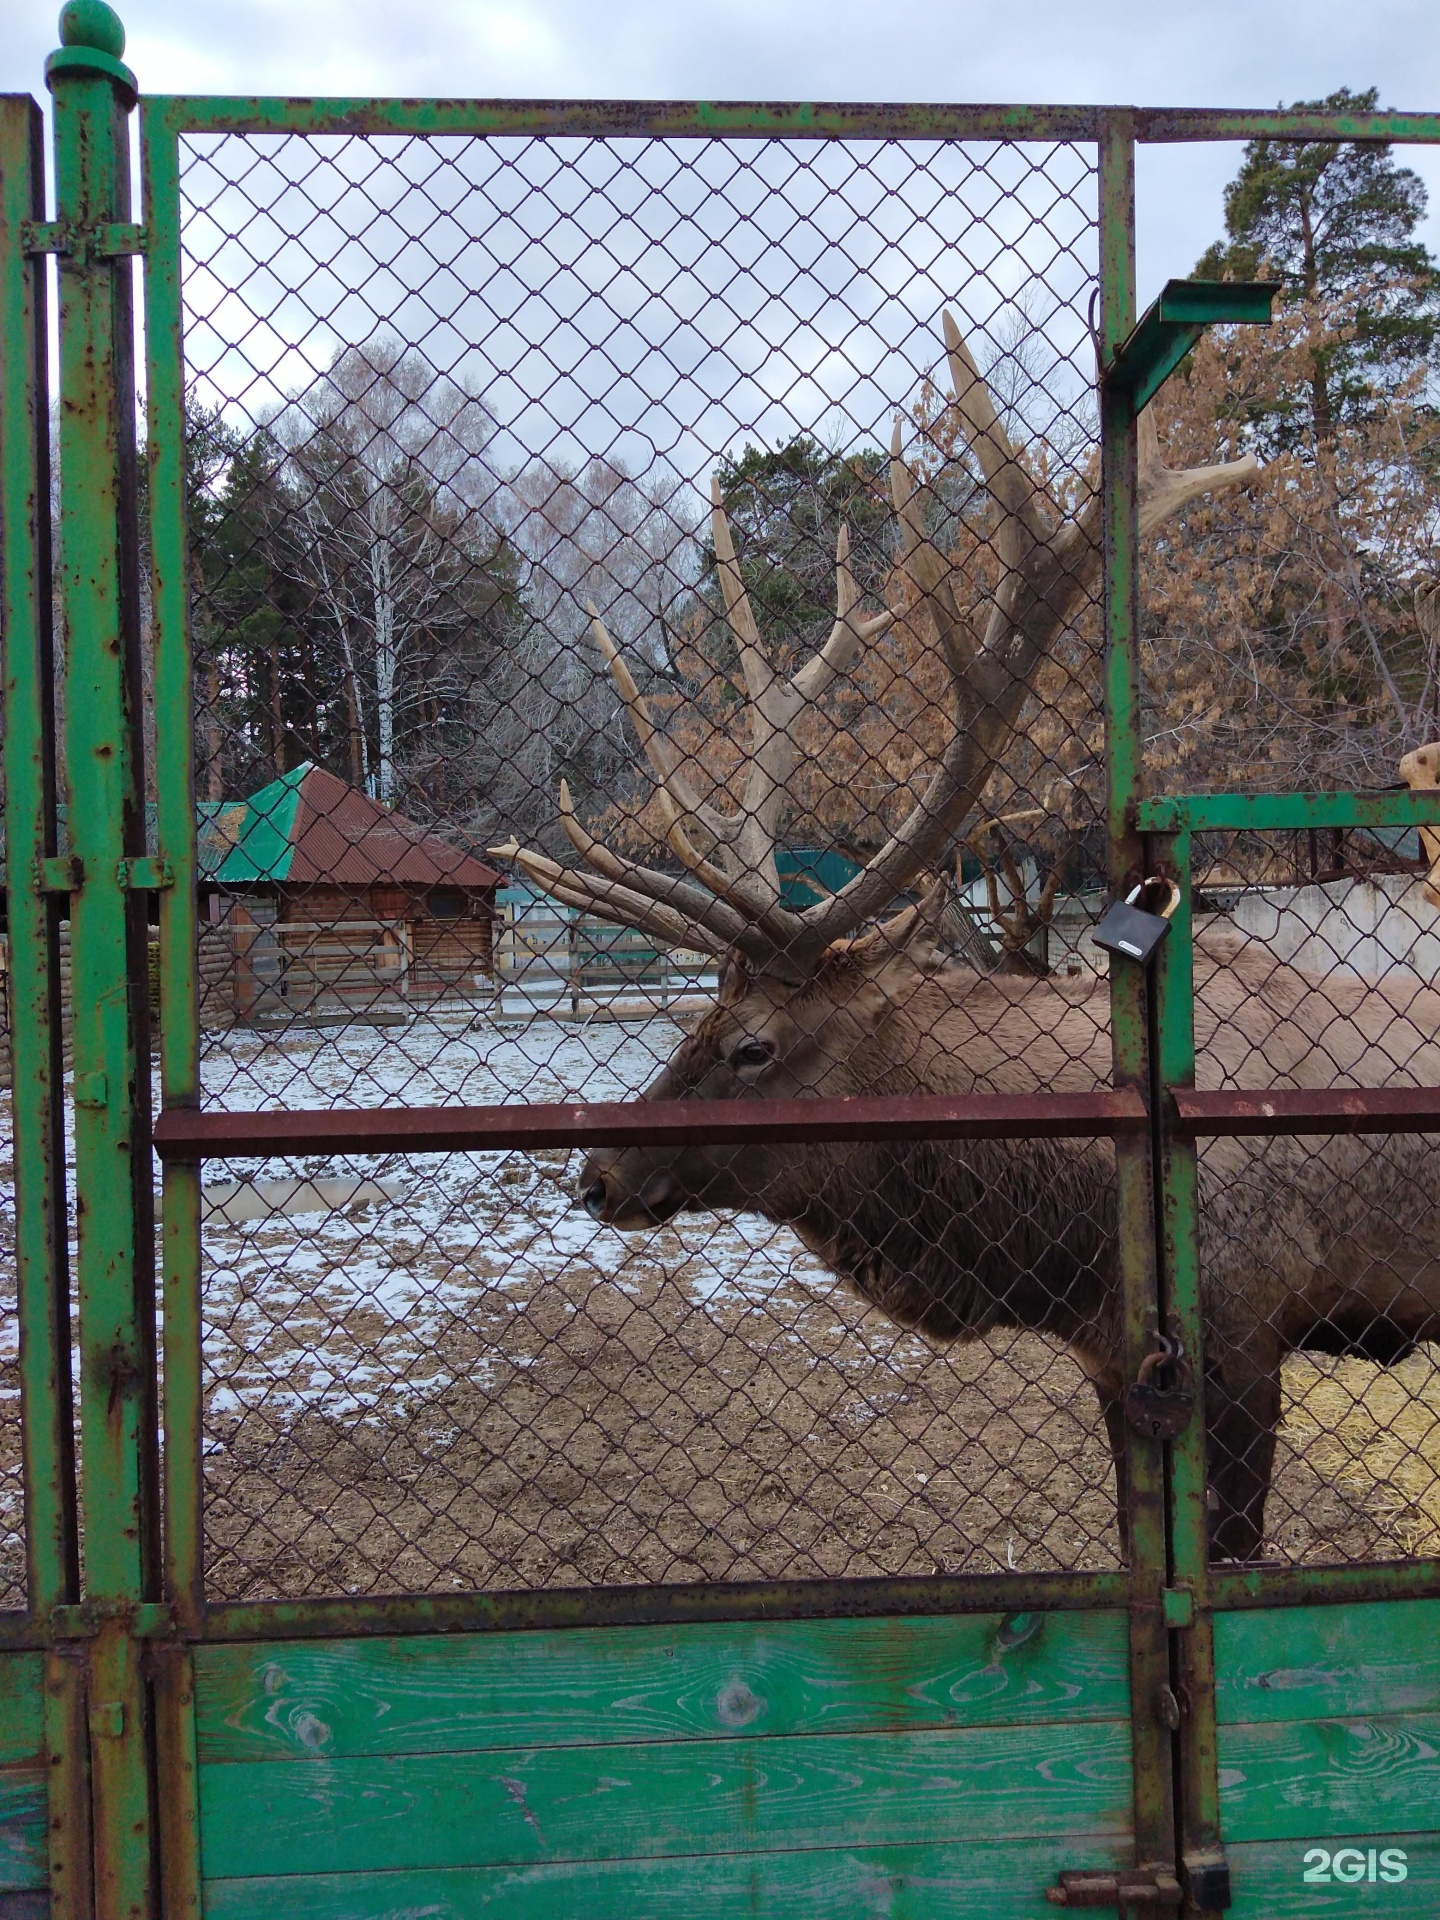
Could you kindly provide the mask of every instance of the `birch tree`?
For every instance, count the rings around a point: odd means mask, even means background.
[[[286,454],[285,480],[295,502],[286,526],[290,564],[303,572],[343,668],[354,778],[387,805],[399,798],[402,732],[412,711],[464,690],[444,683],[459,671],[454,641],[473,618],[476,577],[504,564],[504,542],[487,517],[496,500],[496,483],[485,456],[496,426],[482,399],[455,380],[436,371],[418,352],[383,338],[342,351],[325,374],[284,409],[271,428]]]

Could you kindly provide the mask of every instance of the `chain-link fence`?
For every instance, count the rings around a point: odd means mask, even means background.
[[[0,1159],[0,1342],[0,1488],[0,1608],[22,1607],[25,1602],[25,1533],[22,1424],[20,1392],[15,1208],[14,1203],[13,1150],[10,1139],[5,1138]]]
[[[764,813],[770,847],[740,853],[794,917],[844,889],[918,805],[953,722],[921,558],[907,563],[891,470],[893,432],[925,553],[967,550],[955,613],[982,626],[1015,561],[956,395],[941,314],[953,312],[1047,534],[1076,528],[1095,482],[1093,156],[1069,146],[226,138],[185,143],[185,290],[195,485],[197,746],[203,832],[206,1098],[234,1106],[628,1099],[700,1034],[731,944],[722,906],[692,927],[695,846],[674,850],[643,734],[696,793],[701,857],[727,858],[707,808]],[[724,1210],[682,1211],[636,1234],[578,1208],[566,1156],[464,1155],[206,1168],[205,1282],[210,1590],[229,1595],[1111,1564],[1117,1552],[1112,1471],[1079,1368],[1056,1342],[1022,1326],[958,1352],[840,1287],[834,1261],[779,1216],[771,1168]],[[1106,1070],[1104,984],[1087,940],[1103,853],[1093,752],[1094,567],[1059,580],[1048,708],[994,813],[905,875],[847,933],[882,921],[938,867],[962,883],[942,938],[992,967],[1073,969],[1082,1081]],[[576,831],[665,881],[629,920],[556,885],[562,781]],[[754,641],[786,679],[823,654],[838,617],[864,629],[827,688],[790,699],[786,766],[750,732]],[[784,806],[754,803],[755,752]],[[1053,912],[1031,922],[1040,849]],[[868,986],[858,976],[833,991],[838,1015]]]
[[[1437,1206],[1434,1138],[1404,1133],[1223,1140],[1208,1144],[1201,1158],[1201,1256],[1206,1288],[1212,1479],[1231,1479],[1235,1505],[1252,1511],[1220,1548],[1242,1558],[1363,1559],[1434,1553],[1440,1540],[1440,1380],[1433,1343],[1438,1299],[1433,1267]],[[1418,833],[1213,834],[1196,851],[1198,1084],[1202,1088],[1434,1087],[1440,1074],[1437,913]]]
[[[1095,344],[1094,155],[1065,144],[224,136],[182,142],[205,1102],[231,1109],[840,1094],[1093,1092],[1111,1080],[1107,965],[1092,940],[1106,869]],[[207,1163],[204,1194],[207,1587],[214,1597],[1112,1566],[1124,1553],[1111,1451],[1125,1448],[1113,1149],[1107,1140],[1015,1140],[943,1145],[673,1147]],[[1380,1269],[1410,1289],[1431,1216],[1423,1145],[1345,1141],[1207,1145],[1201,1195],[1217,1552],[1329,1560],[1429,1550],[1431,1362],[1415,1307],[1387,1309]],[[1428,980],[1418,849],[1372,837],[1205,845],[1196,880],[1201,1086],[1427,1079],[1425,1009],[1399,982]],[[1182,410],[1139,449],[1141,536],[1155,540],[1145,666],[1156,784],[1195,785],[1196,680],[1216,684],[1174,556],[1222,537],[1253,461],[1213,469]],[[1274,721],[1223,731],[1236,785],[1257,783],[1282,743]],[[1344,1296],[1316,1308],[1325,1260]]]
[[[12,1031],[13,1027],[8,935],[0,934],[0,1233],[0,1609],[21,1608],[26,1604],[26,1527],[18,1275],[19,1257],[16,1210],[15,1133],[10,1091],[13,1085]],[[69,993],[69,927],[63,920],[58,929],[58,969],[63,992]],[[67,1046],[62,1052],[67,1069],[70,1063]]]

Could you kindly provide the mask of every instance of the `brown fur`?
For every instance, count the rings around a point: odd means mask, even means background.
[[[1031,1328],[1067,1342],[1093,1379],[1120,1472],[1124,1466],[1113,1149],[1107,1141],[1022,1141],[968,1143],[652,1148],[592,1153],[580,1182],[592,1210],[620,1227],[642,1228],[686,1209],[742,1208],[788,1225],[838,1275],[895,1320],[943,1340],[978,1338],[993,1328]],[[1393,1361],[1440,1331],[1440,1175],[1431,1138],[1399,1135],[1380,1143],[1358,1138],[1211,1141],[1200,1156],[1206,1414],[1216,1553],[1246,1559],[1259,1555],[1280,1405],[1280,1360],[1296,1347]],[[936,961],[924,915],[915,909],[878,934],[833,948],[804,986],[731,974],[719,1003],[681,1045],[643,1097],[716,1099],[1096,1089],[1111,1079],[1107,982],[984,975]],[[1440,993],[1413,984],[1309,976],[1213,935],[1198,943],[1195,1022],[1201,1086],[1314,1087],[1404,1080],[1440,1085]],[[737,1045],[768,1045],[768,1060],[733,1064]]]

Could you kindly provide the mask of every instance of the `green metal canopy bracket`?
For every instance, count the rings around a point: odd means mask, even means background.
[[[1104,382],[1110,389],[1128,394],[1135,412],[1140,413],[1210,325],[1237,323],[1268,324],[1272,318],[1272,305],[1281,283],[1170,280],[1104,369]]]

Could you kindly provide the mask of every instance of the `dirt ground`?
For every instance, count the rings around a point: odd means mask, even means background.
[[[784,1284],[758,1301],[730,1295],[698,1302],[684,1285],[653,1271],[623,1289],[581,1274],[478,1310],[446,1340],[450,1379],[383,1398],[360,1418],[251,1410],[212,1421],[210,1532],[214,1591],[229,1595],[445,1587],[507,1587],[1110,1565],[1116,1560],[1108,1455],[1096,1433],[1089,1388],[1073,1365],[1035,1340],[1015,1341],[1000,1358],[974,1349],[950,1358],[905,1337],[861,1306]]]
[[[538,1351],[485,1356],[486,1384],[466,1376],[458,1349],[454,1382],[406,1402],[401,1417],[332,1418],[315,1409],[278,1417],[255,1412],[212,1420],[209,1465],[210,1590],[215,1598],[857,1575],[1117,1566],[1111,1470],[1086,1383],[1074,1365],[1033,1336],[947,1355],[897,1350],[891,1331],[873,1317],[795,1301],[793,1314],[697,1311],[676,1286],[660,1283],[637,1305],[590,1297],[562,1282],[523,1314]],[[1374,1502],[1363,1482],[1322,1479],[1314,1464],[1285,1447],[1272,1499],[1272,1553],[1289,1561],[1391,1558],[1408,1550],[1405,1502]]]
[[[1030,1334],[942,1350],[901,1332],[842,1290],[777,1229],[698,1219],[635,1242],[612,1235],[561,1245],[552,1203],[564,1162],[518,1157],[478,1177],[450,1211],[469,1224],[467,1255],[435,1228],[410,1255],[408,1304],[373,1286],[358,1298],[336,1279],[372,1265],[379,1225],[356,1220],[357,1254],[347,1263],[332,1252],[307,1295],[267,1311],[278,1269],[246,1285],[246,1269],[298,1223],[212,1236],[217,1257],[207,1291],[231,1300],[236,1320],[228,1350],[212,1334],[208,1454],[210,1591],[224,1597],[1116,1566],[1113,1477],[1090,1386],[1065,1352]],[[1305,1359],[1291,1364],[1294,1444],[1284,1444],[1271,1503],[1273,1554],[1288,1561],[1389,1558],[1416,1550],[1416,1506],[1397,1484],[1381,1496],[1340,1433],[1315,1429],[1314,1396],[1337,1378]],[[1363,1364],[1345,1363],[1347,1407],[1361,1401]],[[235,1290],[218,1256],[227,1237],[236,1249]]]

